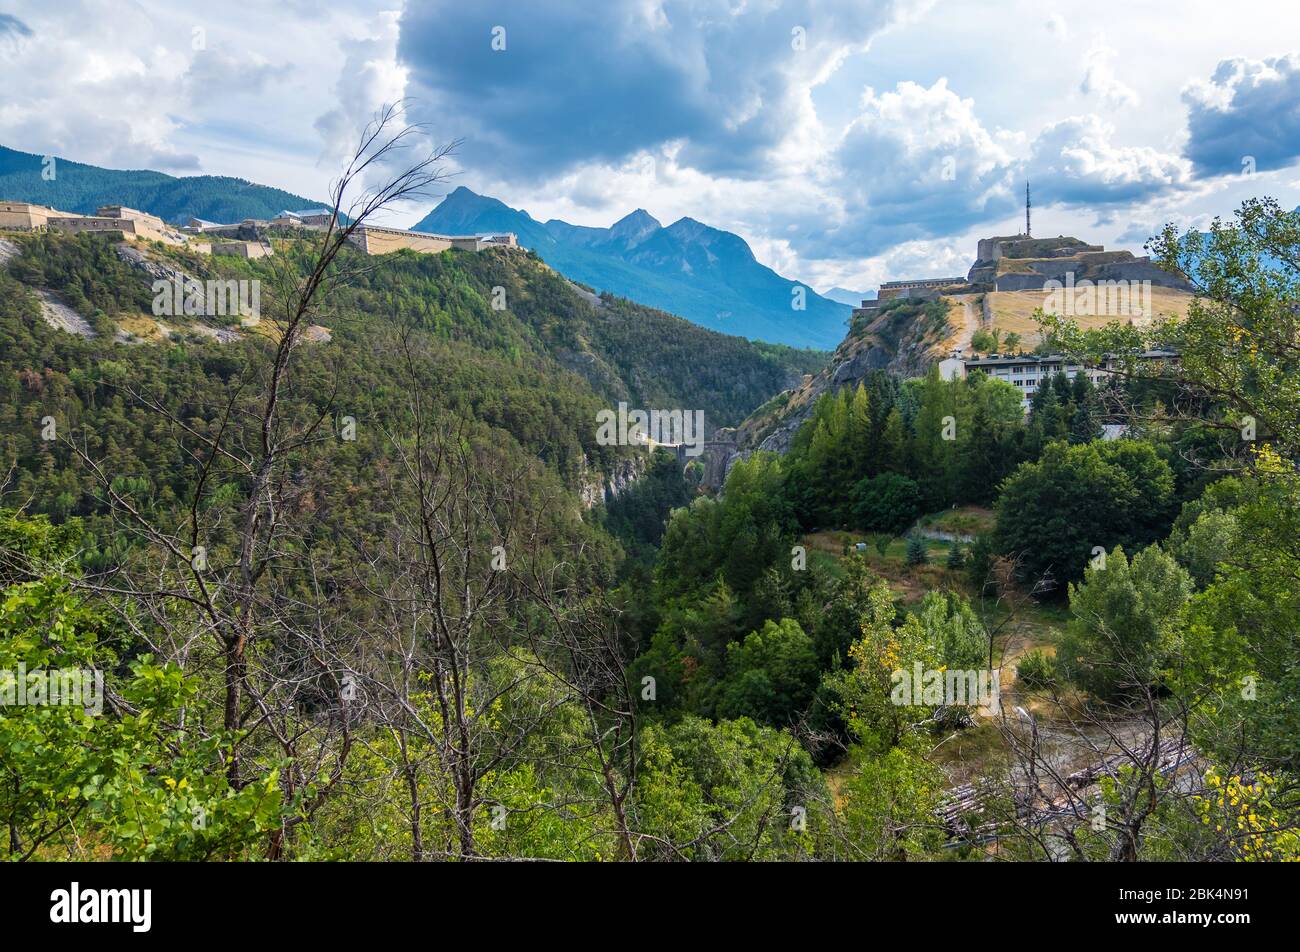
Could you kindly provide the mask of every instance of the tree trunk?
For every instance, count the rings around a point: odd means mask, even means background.
[[[224,727],[227,732],[233,735],[239,731],[241,726],[240,708],[242,697],[242,687],[247,674],[247,664],[245,656],[245,639],[242,634],[225,640],[225,684]],[[240,789],[240,757],[237,744],[232,744],[227,765],[227,777],[232,788]]]

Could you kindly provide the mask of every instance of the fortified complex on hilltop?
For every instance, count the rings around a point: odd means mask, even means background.
[[[105,205],[98,208],[95,215],[80,215],[30,203],[0,201],[0,228],[34,231],[53,229],[75,233],[90,232],[161,241],[170,244],[184,244],[185,237],[156,216],[120,205]]]
[[[1151,286],[1190,291],[1190,286],[1181,278],[1158,267],[1148,256],[1138,257],[1127,251],[1106,251],[1104,246],[1085,243],[1075,237],[1033,238],[1030,231],[1030,196],[1026,182],[1025,232],[1019,235],[990,237],[978,240],[976,258],[966,277],[909,279],[882,283],[876,300],[864,300],[853,315],[871,319],[888,300],[902,298],[926,301],[950,295],[1007,291],[1045,290],[1051,281],[1074,286],[1084,282],[1149,282]]]
[[[1162,269],[1147,257],[1138,257],[1127,251],[1106,251],[1103,245],[1088,244],[1074,237],[1036,238],[1023,235],[984,238],[978,242],[976,260],[965,277],[910,279],[882,283],[876,300],[865,300],[853,313],[871,319],[887,301],[900,298],[932,300],[942,296],[999,291],[1046,290],[1050,281],[1077,285],[1083,282],[1150,282],[1151,286],[1189,290],[1189,285],[1179,277]]]
[[[908,279],[882,283],[877,297],[854,309],[849,331],[825,369],[763,405],[737,428],[718,430],[705,453],[710,485],[719,486],[733,462],[757,450],[784,452],[821,395],[866,382],[871,372],[885,371],[903,378],[920,376],[937,363],[942,376],[950,379],[976,370],[1005,381],[1020,390],[1023,406],[1051,373],[1085,374],[1098,383],[1113,371],[1111,366],[1078,367],[1062,355],[1035,349],[1037,311],[1063,313],[1095,327],[1114,320],[1145,321],[1161,313],[1183,315],[1194,296],[1187,281],[1128,251],[1112,251],[1073,237],[1038,238],[1031,236],[1028,199],[1024,234],[983,238],[977,244],[975,260],[966,276]],[[988,333],[993,352],[977,357],[975,344],[977,331]],[[1147,360],[1178,360],[1173,351],[1150,351],[1140,356]],[[999,336],[1007,352],[999,352]]]
[[[233,255],[252,259],[273,254],[268,234],[296,229],[322,230],[328,227],[333,213],[326,209],[281,212],[271,220],[249,219],[231,225],[191,218],[185,226],[175,228],[154,215],[119,205],[100,206],[94,215],[80,215],[32,203],[0,201],[0,229],[28,231],[62,230],[75,233],[90,232],[124,238],[135,238],[186,247],[195,252]],[[349,237],[350,244],[371,256],[405,249],[434,254],[452,248],[474,252],[494,247],[518,247],[514,233],[447,236],[362,224]]]

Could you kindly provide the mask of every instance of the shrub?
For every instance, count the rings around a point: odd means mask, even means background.
[[[906,477],[895,473],[883,473],[876,476],[862,479],[854,486],[852,494],[853,516],[858,526],[864,529],[883,531],[897,536],[914,523],[921,513],[921,495],[918,483]]]
[[[1055,658],[1042,650],[1036,649],[1028,652],[1018,662],[1016,670],[1017,681],[1028,689],[1042,689],[1054,685],[1057,679]]]
[[[1069,586],[1070,606],[1073,617],[1062,639],[1057,660],[1062,674],[1099,699],[1116,702],[1144,696],[1143,687],[1156,682],[1170,646],[1170,633],[1176,629],[1184,607],[1193,590],[1192,580],[1170,555],[1157,546],[1150,546],[1128,560],[1120,546],[1112,550],[1103,564],[1088,566],[1083,583]]]
[[[978,593],[983,594],[985,587],[988,583],[994,555],[993,547],[988,535],[982,534],[977,536],[970,547],[969,556],[966,562],[967,577]]]
[[[965,561],[962,547],[958,541],[953,540],[950,545],[947,555],[947,567],[950,569],[960,569],[963,565]]]
[[[997,524],[993,542],[1000,553],[1018,559],[1021,578],[1033,582],[1050,577],[1063,596],[1066,582],[1080,581],[1097,545],[1109,550],[1118,544],[1136,550],[1168,535],[1174,486],[1172,471],[1150,444],[1129,440],[1072,445],[1052,442],[1037,462],[1023,464],[1003,483],[997,506]]]

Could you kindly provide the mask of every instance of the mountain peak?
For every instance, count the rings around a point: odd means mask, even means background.
[[[634,243],[639,241],[647,235],[662,229],[662,224],[645,210],[638,208],[621,219],[609,228],[608,232],[611,239]]]
[[[610,228],[615,229],[621,226],[634,224],[639,226],[650,225],[657,227],[662,227],[661,223],[651,215],[644,208],[638,208],[621,219]]]
[[[689,217],[682,217],[664,230],[676,240],[712,250],[716,253],[743,260],[756,262],[752,250],[744,239],[734,233],[716,228]]]
[[[481,195],[465,186],[458,186],[441,200],[438,206],[446,211],[453,209],[471,209],[505,207],[499,200],[488,196]]]
[[[493,232],[514,232],[524,246],[533,248],[550,242],[544,228],[525,211],[513,209],[496,198],[479,194],[464,186],[458,186],[418,223],[411,230],[444,234],[467,234]]]
[[[725,234],[729,234],[692,218],[684,216],[673,223],[666,229],[669,233],[686,239],[695,240],[702,236],[713,236]]]
[[[522,246],[538,252],[549,265],[570,279],[681,315],[701,325],[732,334],[800,346],[835,347],[843,337],[843,324],[851,308],[813,293],[807,295],[807,311],[795,313],[790,308],[793,282],[758,262],[744,238],[686,216],[666,228],[644,208],[637,208],[607,228],[571,224],[557,218],[538,223],[528,213],[462,187],[452,192],[414,229],[443,234],[513,231]]]
[[[876,297],[876,291],[867,292],[850,290],[839,286],[835,286],[821,293],[821,297],[856,308],[860,306],[864,300],[869,300]]]

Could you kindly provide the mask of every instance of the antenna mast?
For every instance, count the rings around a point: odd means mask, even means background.
[[[1031,237],[1031,207],[1030,188],[1028,178],[1026,184],[1025,218],[1026,224],[1025,233],[1026,237]]]

